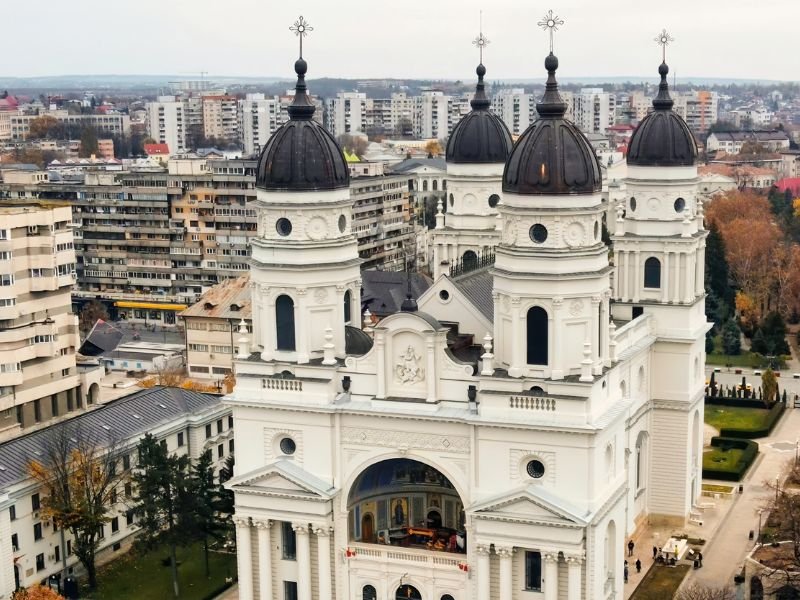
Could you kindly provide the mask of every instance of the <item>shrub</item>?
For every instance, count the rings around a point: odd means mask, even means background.
[[[782,415],[786,405],[785,402],[776,402],[769,411],[768,417],[765,421],[763,428],[755,429],[740,429],[722,428],[720,431],[720,437],[748,439],[767,437],[775,426]]]
[[[727,452],[733,450],[740,450],[741,454],[736,461],[730,463],[706,464],[706,458],[716,454],[715,452],[704,454],[704,465],[702,474],[703,478],[731,481],[739,481],[755,459],[758,452],[758,443],[749,440],[716,436],[711,439],[711,447],[722,452]]]

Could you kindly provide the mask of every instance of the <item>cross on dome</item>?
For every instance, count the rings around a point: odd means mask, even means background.
[[[564,24],[564,20],[557,15],[554,15],[553,11],[551,8],[537,24],[539,26],[545,31],[549,30],[550,44],[550,53],[553,54],[554,42],[554,33],[558,31],[559,27]]]
[[[301,15],[289,29],[295,33],[299,38],[299,57],[302,58],[303,52],[302,48],[303,46],[303,38],[311,31],[313,31],[313,27],[306,21],[302,15]]]
[[[662,62],[666,62],[665,58],[666,48],[670,43],[674,41],[674,38],[670,36],[665,27],[654,39],[655,42],[662,47]]]
[[[482,10],[480,16],[480,26],[479,35],[472,42],[479,50],[479,56],[480,58],[479,63],[482,64],[483,49],[490,43],[490,40],[483,35],[482,30]]]

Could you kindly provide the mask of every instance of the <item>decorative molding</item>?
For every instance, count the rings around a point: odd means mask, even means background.
[[[263,529],[265,530],[269,530],[273,524],[273,521],[269,519],[265,520],[254,520],[253,525],[259,530]]]
[[[583,312],[584,306],[582,299],[575,299],[571,301],[569,307],[569,311],[572,316],[579,316]]]
[[[470,450],[470,441],[468,436],[449,436],[433,434],[420,433],[412,431],[397,431],[374,429],[367,429],[351,427],[343,427],[341,431],[341,439],[342,443],[394,448],[400,449],[435,450],[463,454],[468,454]]]
[[[268,462],[273,460],[281,456],[276,450],[277,436],[284,436],[291,437],[295,444],[295,453],[289,458],[302,464],[303,456],[303,448],[302,431],[283,428],[268,428],[263,428],[265,457]]]
[[[233,521],[237,529],[250,529],[250,519],[247,517],[233,517]]]
[[[314,292],[314,299],[317,304],[323,304],[327,300],[328,296],[328,291],[324,288],[317,288]]]
[[[510,467],[509,471],[511,480],[514,481],[524,478],[531,483],[555,483],[555,473],[556,461],[554,452],[540,451],[530,448],[513,448],[509,450]],[[528,477],[525,469],[526,463],[531,460],[540,460],[545,466],[545,473],[543,477],[539,479],[532,479]]]
[[[410,343],[406,350],[399,356],[395,366],[395,381],[402,384],[414,384],[425,380],[425,369],[419,365],[422,357]]]
[[[509,559],[513,556],[514,550],[512,547],[495,547],[496,554],[502,559]]]
[[[491,552],[490,544],[478,544],[475,548],[475,552],[480,556],[489,556]]]
[[[301,535],[305,535],[309,534],[309,529],[307,524],[303,523],[297,523],[293,522],[292,527],[295,533]]]

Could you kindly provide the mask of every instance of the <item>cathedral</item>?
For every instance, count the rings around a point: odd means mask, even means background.
[[[660,87],[651,112],[639,125],[630,141],[625,202],[610,208],[602,197],[602,171],[590,143],[566,116],[557,81],[558,60],[552,52],[545,58],[546,90],[537,106],[538,118],[514,143],[504,123],[490,112],[483,81],[487,69],[480,63],[472,109],[454,129],[447,145],[447,207],[440,206],[432,233],[434,284],[419,298],[408,297],[399,311],[375,323],[362,319],[359,248],[352,230],[348,166],[334,138],[314,120],[305,80],[308,66],[302,55],[295,63],[297,83],[289,121],[272,136],[259,159],[257,179],[258,234],[252,243],[253,342],[239,338],[232,406],[237,436],[236,476],[226,484],[235,493],[239,587],[242,600],[526,600],[622,600],[625,541],[643,521],[683,525],[700,493],[705,337],[703,209],[697,197],[696,144],[685,122],[672,110],[665,63],[659,65]],[[611,245],[601,236],[607,212]]]

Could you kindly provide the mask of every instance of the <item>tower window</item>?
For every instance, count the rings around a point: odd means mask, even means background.
[[[282,295],[277,298],[275,307],[276,321],[277,347],[278,350],[294,351],[296,349],[295,340],[295,326],[294,303],[292,299],[286,295]]]
[[[350,290],[347,290],[344,295],[344,319],[345,323],[349,323],[351,320],[351,294]]]
[[[644,288],[661,288],[661,263],[656,257],[650,257],[645,261],[644,270]]]
[[[685,202],[684,198],[680,197],[675,200],[674,204],[674,208],[677,213],[682,213],[685,208]]]
[[[449,201],[451,208],[454,204],[454,195],[451,193],[449,196]]]
[[[631,212],[635,212],[637,204],[636,198],[635,197],[631,197],[630,200],[630,206]]]
[[[341,233],[344,233],[347,223],[347,219],[345,215],[340,215],[338,221],[338,227]]]
[[[377,592],[375,587],[371,585],[367,585],[362,588],[362,600],[377,600]]]
[[[292,230],[292,225],[290,220],[285,218],[279,218],[276,223],[276,230],[279,235],[284,237],[289,236]]]
[[[488,203],[491,208],[495,208],[498,204],[500,200],[500,199],[499,195],[495,194],[491,194],[488,199]]]
[[[535,242],[540,244],[547,240],[548,234],[547,228],[543,225],[537,223],[531,227],[529,233],[531,240]]]
[[[465,272],[475,270],[478,266],[478,258],[475,252],[471,250],[467,250],[464,254],[462,260],[463,271]]]
[[[546,311],[540,307],[532,307],[527,314],[527,364],[544,365],[548,364],[548,317]]]

